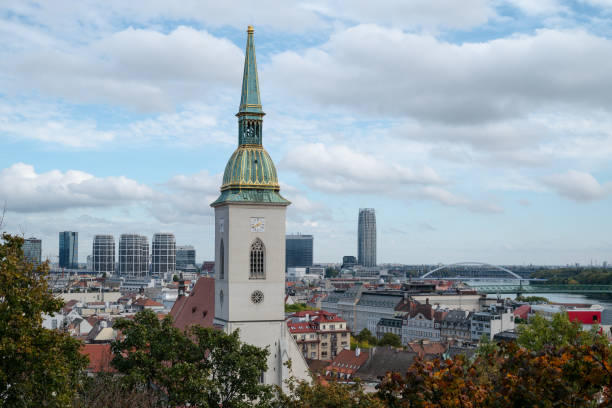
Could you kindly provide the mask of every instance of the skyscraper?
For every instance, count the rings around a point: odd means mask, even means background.
[[[375,210],[372,208],[363,208],[359,210],[358,225],[358,263],[363,266],[368,267],[376,266],[376,223]]]
[[[167,273],[174,273],[176,269],[176,243],[175,236],[170,233],[155,233],[152,242],[152,274],[156,276],[162,276]]]
[[[35,265],[41,265],[42,244],[41,240],[33,237],[30,238],[25,239],[22,248],[25,258],[31,263]]]
[[[295,267],[311,267],[313,263],[313,235],[304,235],[299,234],[295,235],[286,235],[286,268]]]
[[[105,273],[109,276],[115,274],[115,243],[113,235],[94,235],[92,253],[93,271],[99,273]]]
[[[147,237],[136,234],[122,234],[120,238],[119,247],[119,274],[123,276],[134,277],[143,277],[148,275],[149,269],[149,246]]]
[[[65,231],[59,233],[59,267],[69,269],[78,269],[78,232]]]
[[[187,245],[189,246],[176,246],[176,270],[183,270],[190,265],[195,267],[196,263],[196,252],[193,246]]]

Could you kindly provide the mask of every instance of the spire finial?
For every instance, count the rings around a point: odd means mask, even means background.
[[[260,99],[255,51],[254,40],[253,35],[254,31],[253,26],[249,25],[247,31],[247,42],[246,47],[244,69],[241,98],[239,110],[237,116],[241,116],[246,114],[263,115]],[[256,118],[261,120],[261,117]]]

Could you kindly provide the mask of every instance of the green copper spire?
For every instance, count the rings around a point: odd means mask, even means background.
[[[252,26],[248,26],[247,33],[248,34],[246,47],[244,68],[241,99],[239,109],[238,115],[251,113],[258,116],[263,114],[260,98],[254,40],[254,30]]]
[[[253,36],[254,30],[250,25],[247,31],[247,41],[241,97],[239,110],[236,115],[238,119],[239,145],[228,161],[224,173],[220,196],[211,204],[213,207],[227,203],[256,204],[280,205],[285,206],[291,204],[279,194],[280,188],[274,163],[262,145],[262,126],[264,113],[261,106]]]

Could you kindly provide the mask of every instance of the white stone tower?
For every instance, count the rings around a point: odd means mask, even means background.
[[[239,136],[238,147],[226,165],[220,197],[211,204],[215,211],[215,324],[221,325],[227,333],[239,329],[241,340],[252,345],[269,348],[268,370],[264,375],[264,383],[281,385],[290,374],[301,379],[309,379],[307,365],[284,321],[285,275],[285,212],[290,202],[282,197],[274,164],[262,145],[262,126],[264,114],[260,100],[253,35],[253,27],[249,26],[248,31],[241,100],[238,114]],[[284,364],[290,358],[292,367],[291,374]]]

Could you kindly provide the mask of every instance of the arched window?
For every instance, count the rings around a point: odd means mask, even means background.
[[[251,246],[250,251],[250,272],[249,279],[265,279],[265,249],[263,243],[260,239],[256,239]]]
[[[222,238],[220,242],[219,259],[219,279],[224,279],[224,274],[225,270],[224,266],[224,245],[223,240]]]

